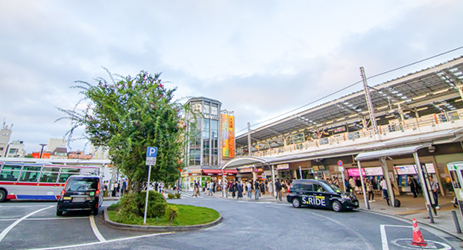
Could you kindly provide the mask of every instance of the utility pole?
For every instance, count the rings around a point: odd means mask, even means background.
[[[380,133],[378,128],[374,111],[374,109],[371,98],[369,89],[367,84],[367,80],[365,75],[364,68],[362,67],[360,67],[361,76],[362,78],[364,87],[366,102],[368,108],[370,120],[370,124],[373,128],[375,141],[376,140],[380,139],[378,138]]]

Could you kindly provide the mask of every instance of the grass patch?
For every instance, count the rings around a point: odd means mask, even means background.
[[[198,207],[190,205],[168,204],[168,206],[174,206],[178,208],[179,213],[173,221],[171,222],[168,214],[161,217],[155,218],[147,218],[147,222],[146,225],[155,226],[180,226],[197,225],[209,223],[214,221],[218,219],[220,215],[217,211],[210,208],[202,207]],[[108,209],[108,215],[111,220],[117,222],[117,205],[113,203]],[[133,223],[135,225],[143,225],[143,217],[139,216]]]

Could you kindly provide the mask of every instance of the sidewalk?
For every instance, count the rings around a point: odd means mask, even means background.
[[[463,222],[461,214],[458,208],[454,208],[450,196],[444,196],[446,197],[439,196],[439,202],[440,210],[437,210],[437,217],[433,212],[434,223],[430,223],[429,215],[425,204],[425,200],[421,195],[416,198],[412,196],[404,195],[396,197],[401,201],[401,205],[399,208],[387,206],[386,200],[381,200],[381,197],[377,197],[376,202],[370,202],[370,209],[368,210],[365,206],[363,195],[357,195],[360,205],[360,209],[366,212],[370,212],[391,215],[412,221],[415,218],[418,222],[442,231],[463,240],[463,234],[457,232],[451,211],[455,210],[461,229],[463,226]]]

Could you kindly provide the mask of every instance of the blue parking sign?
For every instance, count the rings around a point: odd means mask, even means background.
[[[146,155],[147,159],[149,157],[156,158],[157,156],[157,147],[149,147],[148,146]]]

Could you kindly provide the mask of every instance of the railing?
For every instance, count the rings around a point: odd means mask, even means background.
[[[459,121],[461,116],[463,116],[463,110],[457,110],[441,113],[428,115],[424,117],[408,119],[401,122],[398,120],[390,121],[391,124],[379,126],[380,135],[383,140],[391,139],[397,137],[403,136],[403,133],[407,133],[407,135],[411,135],[425,133],[432,131],[436,131],[451,128],[453,123],[458,122],[463,124],[463,120]],[[328,147],[337,146],[342,146],[347,144],[366,143],[374,141],[374,131],[371,129],[363,129],[358,131],[342,133],[319,139],[315,139],[301,143],[288,145],[282,147],[265,149],[265,150],[254,151],[252,155],[257,157],[270,156],[285,154],[289,154],[293,152],[315,150]]]

